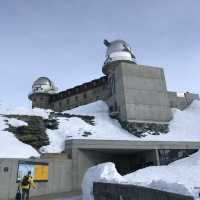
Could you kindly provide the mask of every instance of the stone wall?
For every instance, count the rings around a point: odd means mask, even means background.
[[[194,100],[199,100],[199,95],[197,94],[186,92],[187,93],[182,93],[181,95],[176,92],[168,91],[168,96],[170,104],[170,107],[173,108],[177,108],[181,110],[183,110],[189,106]]]
[[[37,107],[47,109],[51,109],[55,111],[60,112],[69,109],[75,108],[75,107],[87,104],[94,102],[98,100],[104,100],[108,98],[109,94],[108,86],[107,81],[107,76],[105,76],[83,84],[66,90],[55,94],[34,93],[29,95],[29,98],[32,102],[32,107]]]
[[[55,111],[59,112],[77,107],[83,105],[84,105],[100,100],[105,100],[108,93],[106,87],[102,86],[98,86],[98,87],[93,88],[86,91],[81,91],[78,93],[64,98],[60,98],[60,99],[51,103],[51,108]]]
[[[167,91],[164,73],[162,68],[153,67],[134,64],[132,63],[120,62],[116,64],[115,77],[116,93],[116,101],[119,106],[120,114],[120,118],[122,121],[137,122],[147,122],[164,123],[169,121],[172,117]],[[117,82],[120,76],[122,79],[121,83]],[[125,113],[125,118],[121,116],[121,112]]]
[[[187,196],[179,194],[162,191],[145,187],[138,186],[134,185],[127,185],[107,183],[94,183],[93,188],[93,190],[94,200],[194,200],[194,198],[190,196]]]
[[[68,192],[72,191],[72,162],[71,160],[66,158],[67,157],[61,157],[57,158],[53,158],[36,160],[25,160],[28,161],[33,161],[33,162],[37,161],[41,162],[48,163],[49,167],[49,178],[48,182],[36,182],[37,188],[36,190],[31,190],[31,196],[38,196],[48,194],[59,193],[64,192]],[[14,199],[16,192],[18,184],[16,183],[18,164],[18,162],[23,160],[17,159],[0,159],[0,200],[9,200]]]
[[[59,112],[94,102],[98,100],[102,100],[106,102],[109,107],[110,115],[123,121],[143,123],[145,122],[152,123],[168,123],[172,118],[171,107],[182,109],[185,109],[195,99],[199,99],[198,94],[194,94],[187,92],[181,97],[175,92],[168,92],[167,90],[164,72],[162,68],[141,65],[135,64],[129,61],[116,61],[103,66],[107,73],[105,76],[99,78],[67,90],[54,94],[34,93],[29,95],[29,97],[32,101],[32,106],[53,110]]]

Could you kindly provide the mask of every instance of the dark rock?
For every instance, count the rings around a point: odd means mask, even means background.
[[[139,123],[133,122],[121,121],[119,120],[120,123],[123,129],[127,130],[130,133],[136,136],[137,137],[144,137],[146,136],[145,132],[146,133],[153,135],[157,135],[164,134],[169,132],[168,124],[164,124],[148,123]]]

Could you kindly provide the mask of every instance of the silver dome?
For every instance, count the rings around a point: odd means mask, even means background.
[[[135,57],[133,53],[129,44],[122,40],[116,40],[109,42],[106,40],[104,40],[104,44],[105,44],[107,48],[106,57],[108,58],[112,53],[119,52],[128,52],[130,53],[132,58],[135,59]]]
[[[35,81],[34,82],[32,86],[32,93],[54,93],[58,90],[57,89],[54,84],[49,78],[45,77],[40,77]]]

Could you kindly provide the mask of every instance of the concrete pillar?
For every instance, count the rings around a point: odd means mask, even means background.
[[[160,163],[159,150],[157,149],[155,149],[156,161],[156,163],[159,167]]]

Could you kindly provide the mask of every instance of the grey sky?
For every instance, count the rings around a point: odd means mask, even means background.
[[[134,50],[138,63],[163,67],[165,71],[168,89],[170,90],[200,92],[200,10],[200,0],[125,0],[121,1],[113,0],[0,0],[0,89],[1,93],[0,100],[7,103],[17,105],[28,105],[27,95],[31,88],[32,83],[38,76],[47,76],[53,80],[60,89],[64,89],[98,77],[102,74],[101,70],[105,57],[105,48],[102,42],[104,38],[111,40],[121,38],[128,42]]]

